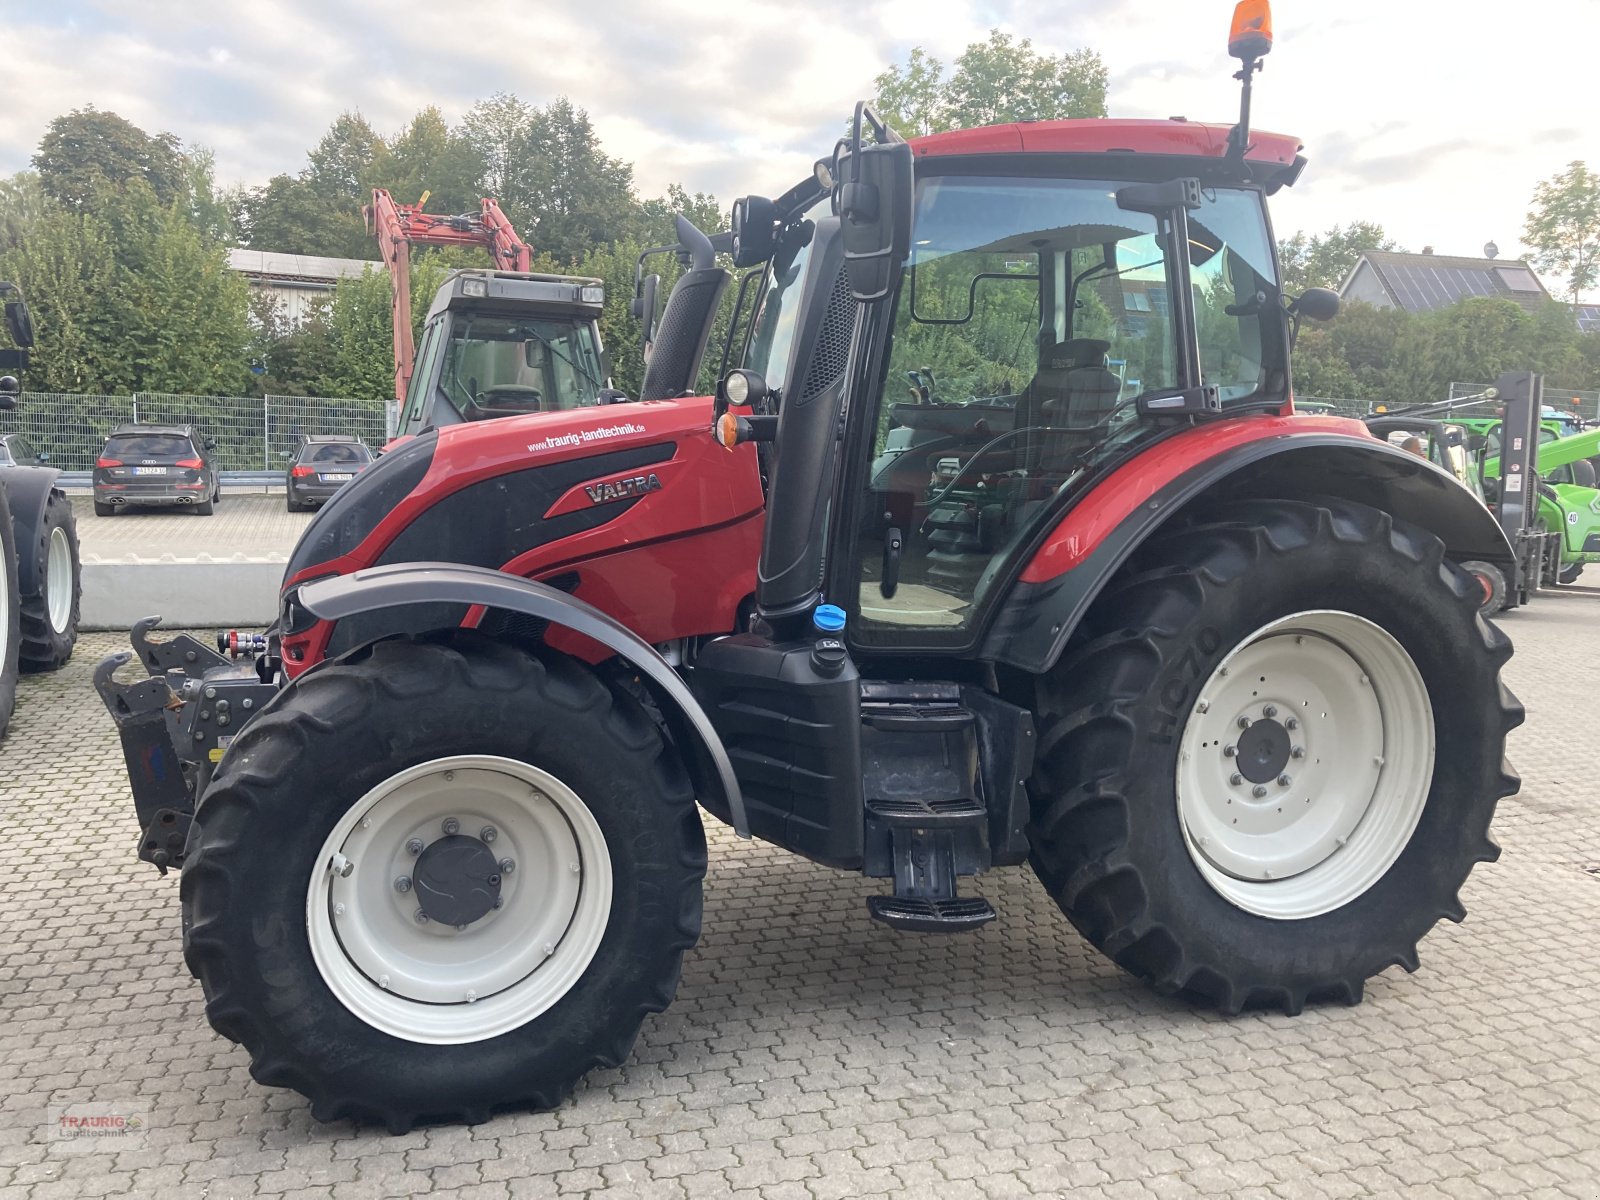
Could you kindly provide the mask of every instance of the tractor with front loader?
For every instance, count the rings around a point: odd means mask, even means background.
[[[76,643],[81,589],[79,544],[71,504],[57,483],[60,472],[42,463],[13,463],[8,456],[0,466],[0,736],[4,735],[12,715],[20,672],[50,672],[66,664]],[[0,371],[25,369],[34,339],[32,319],[20,289],[14,283],[0,281],[0,297],[4,297],[4,320],[13,346],[0,350]],[[15,374],[0,375],[0,411],[14,411],[20,399],[20,384]]]
[[[1264,3],[1245,0],[1230,40],[1247,91],[1238,125],[1092,119],[1015,124],[903,140],[863,104],[844,138],[783,195],[736,201],[729,243],[746,304],[714,397],[690,392],[729,271],[707,264],[676,281],[649,362],[651,399],[458,425],[410,437],[341,491],[309,525],[287,566],[276,625],[226,648],[134,631],[145,680],[122,683],[108,658],[96,680],[121,732],[147,861],[180,869],[185,951],[214,1027],[247,1050],[255,1079],[302,1092],[320,1119],[479,1121],[502,1106],[556,1105],[593,1067],[623,1062],[646,1015],[667,1007],[699,930],[706,847],[700,812],[828,867],[884,881],[863,915],[915,935],[962,934],[997,917],[973,877],[1027,862],[1081,935],[1152,987],[1224,1010],[1358,1001],[1374,973],[1417,966],[1417,944],[1440,917],[1463,918],[1459,890],[1474,864],[1496,858],[1489,821],[1517,783],[1502,754],[1523,711],[1499,681],[1511,644],[1478,614],[1479,586],[1461,562],[1512,564],[1513,548],[1483,504],[1444,471],[1340,418],[1293,415],[1289,351],[1297,319],[1329,310],[1329,293],[1283,297],[1265,201],[1305,166],[1295,139],[1248,129],[1248,83],[1271,39]]]

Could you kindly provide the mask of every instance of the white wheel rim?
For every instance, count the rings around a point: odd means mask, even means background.
[[[433,760],[393,775],[356,802],[327,836],[313,868],[307,895],[307,925],[311,951],[322,978],[342,1005],[367,1024],[399,1038],[421,1043],[456,1044],[486,1040],[522,1026],[554,1005],[577,983],[592,960],[607,928],[612,896],[611,860],[602,832],[585,803],[559,779],[529,764],[495,756],[467,755]],[[443,837],[447,818],[457,821],[460,835],[482,839],[485,826],[496,831],[487,845],[497,859],[515,864],[500,876],[500,905],[462,928],[415,920],[420,907],[414,890],[398,891],[395,880],[410,876],[418,860],[408,844],[431,845]]]
[[[1177,810],[1190,857],[1210,886],[1234,905],[1264,917],[1285,920],[1310,918],[1344,906],[1375,884],[1399,857],[1418,824],[1430,789],[1434,755],[1434,723],[1427,689],[1412,658],[1388,632],[1354,613],[1321,610],[1296,613],[1266,625],[1239,643],[1206,680],[1181,735],[1177,775]]]
[[[52,628],[58,634],[66,633],[69,624],[72,604],[73,579],[71,546],[63,528],[55,527],[51,532],[48,544],[46,590],[47,615]]]

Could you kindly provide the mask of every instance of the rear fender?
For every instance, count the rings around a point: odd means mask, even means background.
[[[651,645],[601,610],[545,584],[485,568],[438,562],[394,564],[306,584],[299,589],[298,603],[320,619],[334,621],[377,609],[428,604],[466,604],[518,612],[546,621],[603,644],[640,673],[680,746],[693,748],[686,756],[697,787],[720,790],[738,836],[749,838],[750,832],[741,794],[729,757],[712,725],[684,681]]]
[[[49,498],[60,472],[56,469],[43,467],[14,467],[5,469],[5,481],[16,540],[19,568],[19,593],[25,597],[39,594],[44,582],[39,576],[42,554],[25,551],[38,547],[41,525]]]
[[[1416,455],[1372,438],[1331,432],[1310,432],[1258,439],[1230,447],[1157,484],[1144,499],[1092,541],[1074,532],[1075,521],[1087,506],[1080,502],[1045,540],[1002,605],[983,647],[983,658],[1036,673],[1049,669],[1100,592],[1139,546],[1180,513],[1203,515],[1208,506],[1245,498],[1306,501],[1335,497],[1367,505],[1430,531],[1444,543],[1447,557],[1457,562],[1479,560],[1495,564],[1510,578],[1514,575],[1514,553],[1498,522],[1477,497],[1447,473]]]

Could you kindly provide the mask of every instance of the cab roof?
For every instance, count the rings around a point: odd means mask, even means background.
[[[1033,122],[1018,122],[933,134],[909,140],[916,157],[1029,153],[1087,154],[1124,153],[1224,158],[1230,125],[1193,122],[1183,119],[1124,119],[1088,118]],[[1252,128],[1247,160],[1264,164],[1292,165],[1303,146],[1296,137]]]

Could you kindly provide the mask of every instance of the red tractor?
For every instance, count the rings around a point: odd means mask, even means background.
[[[1328,313],[1329,294],[1282,297],[1265,200],[1303,169],[1294,138],[1182,121],[1057,121],[968,130],[904,142],[861,106],[850,135],[783,196],[738,201],[729,244],[747,279],[716,398],[679,394],[692,380],[727,272],[699,266],[675,287],[650,361],[655,399],[453,426],[406,441],[338,494],[308,528],[286,571],[279,622],[232,666],[193,639],[134,640],[150,678],[125,688],[104,663],[98,682],[121,727],[149,861],[181,867],[185,952],[215,1028],[247,1049],[258,1081],[304,1092],[320,1119],[478,1121],[503,1105],[555,1105],[592,1067],[624,1061],[646,1014],[666,1008],[699,929],[706,854],[700,811],[824,865],[887,880],[869,915],[902,931],[960,933],[996,915],[962,880],[1026,861],[1084,937],[1153,986],[1224,1010],[1360,999],[1366,979],[1393,964],[1415,968],[1417,943],[1440,917],[1462,918],[1458,891],[1474,863],[1497,856],[1488,829],[1498,799],[1517,789],[1502,750],[1522,711],[1498,679],[1511,645],[1478,614],[1479,587],[1460,561],[1512,564],[1512,549],[1488,511],[1451,476],[1344,419],[1293,413],[1289,352],[1298,318]],[[1233,42],[1247,83],[1268,39],[1243,21]]]

